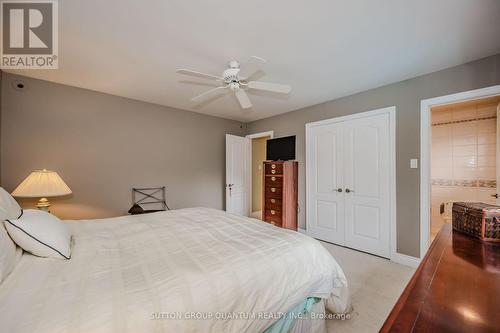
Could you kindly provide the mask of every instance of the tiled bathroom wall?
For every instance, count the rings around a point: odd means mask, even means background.
[[[432,181],[431,204],[432,233],[436,233],[444,221],[440,213],[440,204],[449,201],[477,201],[495,204],[495,199],[491,195],[496,193],[496,128],[497,124],[496,113],[498,103],[480,104],[444,107],[432,111],[431,177]]]

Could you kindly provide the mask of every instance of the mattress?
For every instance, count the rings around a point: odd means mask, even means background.
[[[73,234],[72,255],[70,260],[44,259],[25,253],[16,268],[0,286],[0,323],[2,332],[37,332],[41,333],[70,332],[261,332],[274,323],[278,316],[308,297],[321,297],[330,311],[344,312],[349,304],[346,279],[338,264],[319,242],[300,233],[275,227],[257,220],[233,215],[217,210],[205,208],[191,208],[150,214],[95,220],[67,221]]]

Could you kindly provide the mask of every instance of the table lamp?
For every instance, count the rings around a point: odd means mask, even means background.
[[[36,205],[37,208],[45,211],[49,211],[50,203],[46,197],[55,197],[68,195],[72,193],[70,189],[58,174],[54,171],[44,169],[42,170],[35,170],[12,192],[12,196],[22,198],[41,198]]]

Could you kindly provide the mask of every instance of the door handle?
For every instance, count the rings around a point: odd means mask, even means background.
[[[354,191],[348,188],[345,189],[346,193],[349,193],[354,192]]]

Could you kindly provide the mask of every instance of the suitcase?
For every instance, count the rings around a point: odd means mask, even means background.
[[[485,241],[500,242],[500,206],[496,206],[483,203],[467,202],[454,202],[452,210],[452,225],[454,230],[470,235]]]

